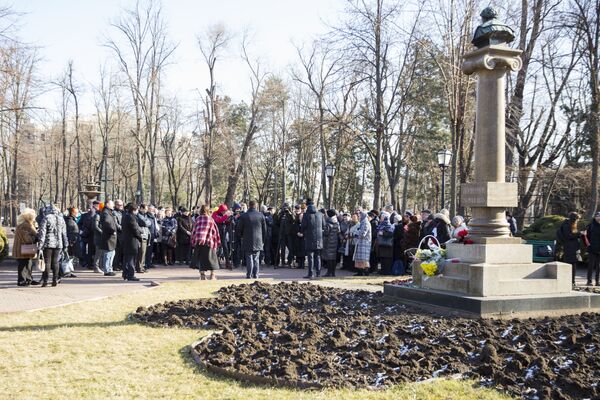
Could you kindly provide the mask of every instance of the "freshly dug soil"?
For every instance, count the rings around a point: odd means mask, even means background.
[[[256,282],[219,289],[217,298],[185,300],[138,308],[132,317],[156,326],[183,326],[193,328],[216,328],[223,331],[196,346],[203,360],[214,366],[253,375],[334,386],[382,388],[389,385],[457,374],[476,379],[482,386],[491,387],[528,399],[600,399],[600,314],[585,313],[581,315],[555,318],[511,320],[470,319],[439,315],[385,301],[381,293],[337,289],[302,283],[282,283],[274,285]]]

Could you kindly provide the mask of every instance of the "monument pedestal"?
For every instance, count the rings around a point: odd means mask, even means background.
[[[505,209],[517,206],[518,192],[516,183],[505,182],[505,75],[508,70],[516,71],[521,68],[520,50],[514,50],[503,44],[484,46],[464,56],[463,71],[467,74],[477,73],[477,108],[476,117],[474,182],[461,186],[461,203],[472,208],[472,218],[468,225],[470,238],[475,244],[449,244],[447,258],[453,260],[446,262],[440,275],[424,276],[420,267],[413,268],[413,287],[384,285],[384,294],[421,304],[440,306],[482,316],[504,316],[525,315],[532,316],[554,315],[587,311],[600,311],[600,295],[571,291],[571,265],[558,262],[539,264],[532,262],[532,246],[523,244],[522,240],[511,236],[505,213]]]

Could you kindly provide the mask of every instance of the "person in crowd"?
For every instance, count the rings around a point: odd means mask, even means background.
[[[140,251],[142,244],[142,231],[138,223],[137,215],[139,211],[138,206],[134,203],[129,203],[125,208],[122,221],[122,233],[123,237],[122,244],[122,248],[124,260],[122,275],[123,279],[127,281],[140,281],[135,275],[135,271],[138,259],[138,254]]]
[[[81,261],[82,266],[89,269],[94,269],[94,258],[95,254],[94,235],[94,224],[96,213],[98,213],[100,202],[96,200],[91,203],[88,211],[81,216],[78,222],[82,242]]]
[[[228,226],[231,222],[230,218],[233,213],[229,210],[227,205],[223,203],[219,206],[217,210],[212,213],[212,218],[217,225],[219,231],[220,237],[220,247],[222,255],[225,261],[225,267],[231,270],[232,266],[232,255],[227,236],[227,230]]]
[[[271,245],[272,241],[273,217],[271,213],[265,205],[261,206],[261,211],[265,218],[266,228],[266,237],[264,245],[264,250],[261,256],[263,258],[265,265],[274,265],[271,257],[272,255]]]
[[[242,249],[241,242],[238,238],[237,232],[238,226],[239,221],[244,212],[242,207],[243,206],[235,202],[232,207],[232,214],[229,219],[228,230],[227,234],[230,239],[230,247],[232,263],[233,268],[239,268],[244,262],[244,254]]]
[[[280,225],[279,216],[276,210],[272,207],[268,207],[268,211],[272,214],[273,222],[272,226],[271,249],[271,256],[272,266],[276,269],[278,263],[280,250],[279,247],[280,229]]]
[[[38,254],[35,250],[27,254],[22,253],[22,245],[34,245],[37,241],[37,231],[35,224],[36,213],[34,209],[26,208],[22,212],[17,219],[17,225],[15,231],[14,240],[12,250],[12,255],[17,261],[18,270],[17,281],[17,286],[22,286],[39,285],[39,282],[33,279],[32,270],[32,259]]]
[[[191,243],[194,253],[192,259],[193,267],[199,269],[200,273],[200,280],[206,280],[206,271],[210,271],[209,280],[216,280],[216,271],[220,268],[216,251],[221,243],[221,239],[218,227],[215,221],[209,214],[209,207],[203,204],[199,209],[194,224],[191,237]]]
[[[177,244],[176,238],[177,224],[176,218],[172,214],[172,208],[165,208],[165,216],[162,221],[161,230],[161,242],[163,250],[164,256],[164,265],[174,265],[174,249],[176,248]]]
[[[147,219],[150,221],[149,232],[149,238],[146,253],[145,269],[154,268],[154,263],[155,255],[157,251],[160,227],[157,221],[156,213],[157,213],[156,207],[152,205],[149,205],[146,214]]]
[[[279,227],[279,233],[278,250],[275,262],[275,267],[284,266],[286,265],[291,266],[293,257],[292,244],[290,241],[293,221],[294,221],[294,215],[291,211],[288,203],[285,203],[278,215]],[[287,263],[286,260],[286,249],[287,251]]]
[[[369,262],[370,264],[370,273],[374,273],[378,271],[378,260],[375,247],[377,235],[377,230],[379,214],[378,210],[372,210],[368,212],[368,219],[371,226],[371,253]]]
[[[403,252],[402,247],[402,242],[406,232],[409,221],[408,211],[404,215],[396,214],[393,221],[394,228],[393,239],[393,254],[392,267],[396,261],[400,261],[404,262]]]
[[[356,240],[355,238],[358,230],[359,224],[359,212],[354,212],[351,216],[348,225],[348,229],[344,232],[342,232],[345,241],[344,246],[343,265],[342,269],[349,271],[355,271],[354,260],[354,255],[356,244]]]
[[[515,236],[517,233],[518,229],[517,222],[513,215],[508,211],[506,211],[506,217],[507,221],[509,224],[509,228],[512,236]]]
[[[580,240],[581,236],[581,232],[578,228],[578,223],[580,219],[579,213],[571,212],[566,220],[563,221],[557,232],[557,239],[563,248],[563,261],[572,265],[572,285],[575,286],[575,282],[577,265],[582,262],[581,251],[581,244]]]
[[[421,232],[422,222],[417,215],[413,215],[409,217],[410,221],[403,239],[401,243],[401,247],[403,254],[405,265],[408,267],[411,261],[410,256],[406,254],[406,251],[410,249],[416,249],[418,246],[422,236]]]
[[[430,234],[436,238],[440,244],[444,244],[450,240],[450,229],[451,223],[448,216],[448,211],[444,209],[438,213],[434,214],[433,219],[432,226]]]
[[[306,254],[304,241],[301,235],[301,226],[304,213],[300,212],[294,216],[294,221],[292,230],[295,236],[295,251],[296,267],[299,269],[305,269],[305,260]]]
[[[452,225],[451,238],[454,239],[459,239],[463,234],[460,232],[467,231],[468,233],[468,228],[463,217],[459,215],[458,215],[454,217],[453,217],[451,223],[452,221]]]
[[[81,248],[80,243],[80,233],[78,223],[77,225],[78,209],[72,206],[67,209],[67,214],[65,217],[65,221],[67,233],[68,243],[68,247],[67,249],[69,257],[73,259],[74,261],[77,260],[80,254],[79,249]],[[68,277],[76,277],[74,274],[70,273]]]
[[[395,227],[390,222],[391,215],[388,212],[384,211],[379,215],[379,224],[377,225],[376,232],[375,246],[376,254],[381,265],[380,275],[391,275],[393,259],[393,244]]]
[[[323,248],[321,256],[323,263],[327,268],[327,272],[325,277],[335,277],[335,272],[337,264],[337,257],[339,245],[340,231],[340,226],[337,217],[337,212],[333,208],[327,211],[325,222],[325,227],[323,233]]]
[[[307,210],[303,217],[300,232],[304,241],[305,250],[308,260],[308,274],[303,278],[307,279],[311,279],[314,277],[320,277],[321,267],[321,252],[323,248],[323,232],[325,228],[325,220],[322,213],[318,212],[314,204],[311,199],[307,199]]]
[[[372,239],[371,224],[368,218],[368,213],[360,210],[358,227],[355,234],[356,244],[355,250],[353,258],[355,267],[358,271],[357,276],[369,276],[370,267],[369,263],[371,258],[372,245],[371,244]]]
[[[159,206],[156,210],[156,224],[157,228],[156,241],[156,245],[154,255],[154,263],[163,263],[165,258],[165,253],[163,248],[162,239],[162,223],[165,217],[165,207]]]
[[[190,248],[192,229],[193,229],[192,220],[189,211],[185,207],[181,207],[177,221],[177,230],[176,232],[177,246],[175,250],[176,257],[176,261],[183,264],[189,264],[191,252],[191,248]]]
[[[422,239],[426,236],[431,235],[431,233],[434,227],[432,211],[428,209],[425,209],[420,212],[421,228],[420,239]]]
[[[95,248],[94,253],[93,263],[94,273],[103,273],[102,266],[103,255],[102,244],[102,227],[100,221],[100,216],[104,207],[104,203],[99,203],[97,212],[93,215],[93,239]]]
[[[49,204],[44,211],[44,216],[39,227],[39,239],[40,249],[43,258],[46,264],[46,267],[42,274],[42,287],[46,287],[48,283],[49,271],[52,270],[52,286],[57,286],[59,275],[59,260],[63,252],[68,257],[67,251],[68,243],[65,220],[59,209],[54,204]]]
[[[113,271],[122,271],[123,261],[122,244],[122,220],[124,208],[124,204],[122,200],[117,199],[114,206],[113,213],[115,221],[117,228],[117,242],[115,250],[115,255],[113,261]]]
[[[136,272],[141,273],[146,273],[146,254],[150,238],[150,234],[151,220],[146,216],[147,208],[145,204],[140,204],[138,213],[136,217],[137,221],[142,233],[142,241],[141,246],[138,253],[138,257],[136,267]]]
[[[244,254],[246,265],[246,279],[258,279],[260,270],[260,253],[264,248],[264,243],[266,239],[266,224],[264,215],[256,210],[256,201],[250,201],[248,211],[242,214],[236,228],[236,234],[238,239],[241,243],[241,248]]]
[[[104,276],[115,276],[113,269],[113,261],[117,244],[117,225],[115,217],[113,213],[114,205],[114,201],[110,200],[106,202],[106,203],[100,216],[101,236],[100,248],[102,251],[102,263],[104,274]]]

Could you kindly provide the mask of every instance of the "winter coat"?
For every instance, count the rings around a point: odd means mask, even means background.
[[[38,232],[39,242],[42,249],[50,248],[51,249],[64,249],[68,247],[68,241],[65,221],[63,216],[59,211],[55,210],[46,214],[42,220]]]
[[[571,227],[571,221],[567,218],[561,225],[559,229],[559,238],[558,238],[562,245],[564,251],[563,262],[573,264],[583,261],[580,252],[580,231],[573,233]]]
[[[100,216],[100,223],[102,231],[101,238],[100,249],[108,251],[112,251],[116,249],[117,241],[117,226],[115,218],[112,211],[108,208],[105,207],[103,211]]]
[[[407,227],[401,222],[396,224],[394,228],[393,239],[393,261],[398,260],[403,258],[402,242],[404,238]]]
[[[344,256],[353,256],[355,243],[356,241],[355,236],[358,231],[359,223],[353,223],[352,221],[348,223],[348,229],[345,233],[346,239],[345,237],[344,252]]]
[[[301,232],[303,235],[305,248],[306,252],[310,252],[323,249],[323,232],[325,228],[325,222],[323,214],[317,211],[314,205],[310,204],[307,208],[306,212],[303,217],[301,224]]]
[[[73,216],[70,215],[65,217],[65,221],[69,246],[74,246],[79,241],[80,233],[79,227],[76,220]]]
[[[221,204],[217,210],[212,213],[212,218],[215,222],[217,225],[221,225],[227,223],[229,219],[229,216],[224,214],[228,211],[228,208],[226,204]]]
[[[441,217],[441,214],[435,214],[436,216],[433,222],[433,226],[431,230],[431,235],[435,236],[441,244],[443,244],[450,240],[450,223],[445,219]]]
[[[323,249],[321,255],[322,260],[328,261],[329,260],[336,260],[339,245],[340,233],[340,227],[336,216],[330,217],[332,218],[327,218],[323,235]]]
[[[92,219],[93,242],[95,246],[95,247],[100,248],[102,244],[102,227],[100,221],[100,217],[101,213],[95,213]]]
[[[356,261],[370,261],[371,249],[371,243],[372,237],[371,224],[367,218],[366,213],[362,213],[360,223],[355,235],[356,239],[356,247],[353,259]]]
[[[422,221],[414,221],[409,223],[407,227],[407,231],[405,232],[404,237],[401,243],[402,253],[409,249],[416,248],[419,244],[420,239],[421,235],[421,227]]]
[[[142,244],[142,233],[141,229],[138,224],[136,216],[130,213],[124,213],[122,220],[122,251],[125,256],[137,256]]]
[[[36,242],[37,237],[37,233],[35,228],[33,224],[27,221],[24,221],[16,227],[15,232],[13,245],[12,250],[12,254],[13,258],[18,259],[29,259],[34,257],[30,255],[24,256],[21,253],[21,245],[26,244],[32,244]]]
[[[89,211],[82,214],[80,218],[78,223],[80,235],[82,240],[83,240],[87,243],[93,243],[94,233],[94,218],[96,214],[95,210],[93,211]]]
[[[267,229],[266,234],[266,240],[269,242],[273,241],[272,240],[273,226],[273,216],[270,212],[263,213],[263,214],[265,218],[266,228]]]
[[[279,238],[283,238],[292,234],[292,230],[294,221],[294,217],[291,212],[287,209],[283,209],[279,214]]]
[[[192,220],[190,216],[186,216],[181,213],[177,219],[177,226],[176,237],[178,245],[186,245],[190,244],[192,230],[193,230]]]
[[[175,234],[177,230],[177,221],[175,217],[171,216],[172,217],[166,217],[162,220],[161,227],[161,233],[163,238],[167,237],[167,238]]]
[[[241,248],[243,252],[250,252],[263,251],[266,238],[266,222],[263,214],[252,207],[240,217],[236,227],[236,234],[239,240],[241,238]]]
[[[452,229],[451,234],[451,238],[457,239],[461,236],[459,236],[460,232],[464,231],[468,231],[468,229],[467,225],[463,222],[463,223],[459,225],[459,226]]]
[[[146,218],[150,221],[149,232],[149,241],[152,242],[159,238],[160,234],[160,224],[157,220],[154,214],[148,213],[146,213]]]
[[[305,257],[306,255],[304,240],[297,235],[300,233],[301,223],[301,219],[298,215],[294,220],[292,227],[292,232],[295,237],[292,242],[294,245],[294,255],[297,257]]]
[[[395,229],[393,225],[391,225],[388,218],[384,218],[384,220],[377,225],[375,247],[377,256],[381,258],[393,258],[393,238]],[[391,246],[384,245],[384,243],[389,243],[387,242],[391,242]]]
[[[137,221],[142,233],[142,240],[149,240],[150,238],[150,228],[152,224],[152,221],[147,217],[145,213],[144,214],[140,212],[137,215]]]

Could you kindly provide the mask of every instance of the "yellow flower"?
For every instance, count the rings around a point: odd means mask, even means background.
[[[433,263],[421,263],[421,267],[424,273],[428,276],[433,276],[436,274],[437,270],[437,265],[434,261]]]

